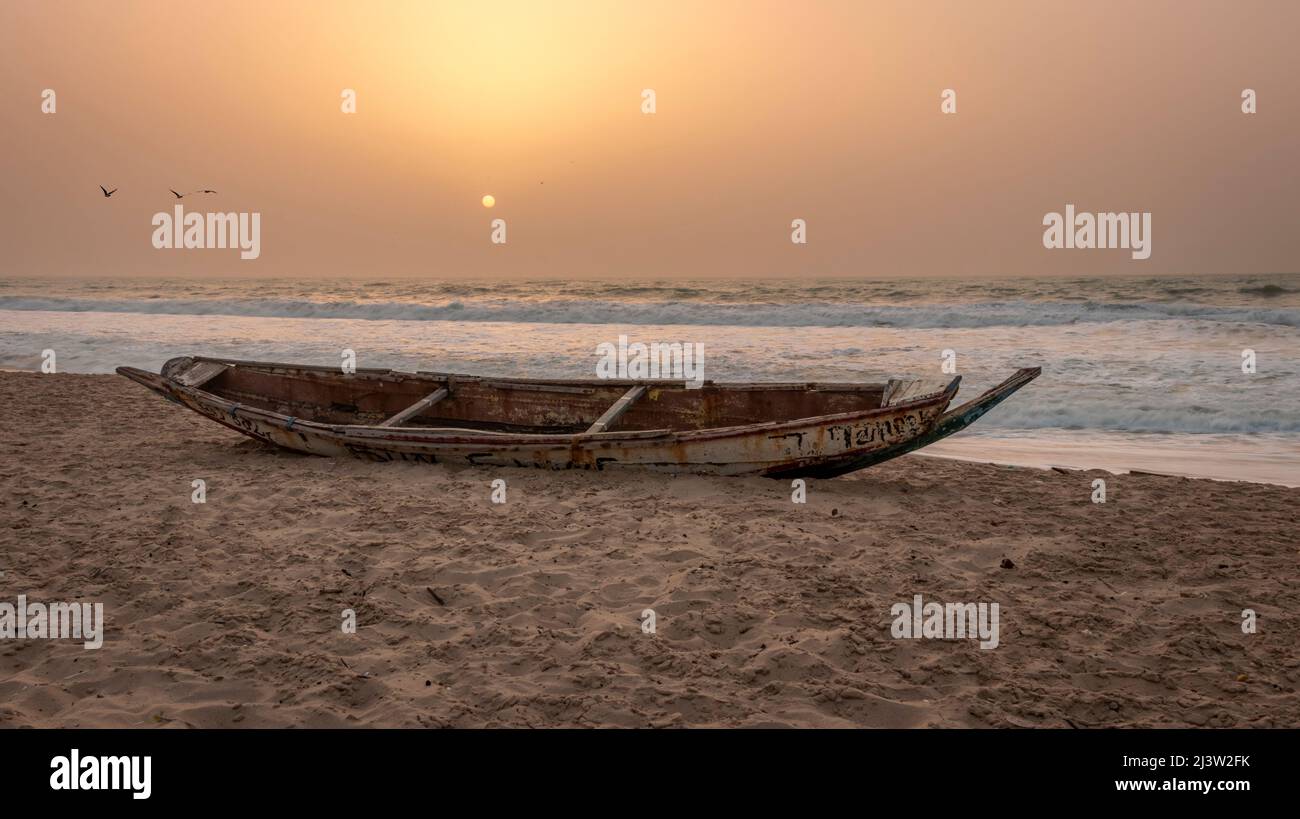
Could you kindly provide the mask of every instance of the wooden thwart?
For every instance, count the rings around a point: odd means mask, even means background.
[[[446,398],[450,393],[446,387],[442,387],[393,416],[381,422],[378,426],[385,427],[396,426],[408,420],[434,404]]]
[[[198,388],[225,372],[230,367],[222,362],[204,361],[195,364],[175,379],[179,383],[185,386]]]
[[[646,393],[647,387],[643,385],[638,385],[631,388],[620,398],[586,431],[586,435],[601,433],[607,431],[632,405],[636,401]]]
[[[941,392],[946,388],[954,388],[952,382],[961,378],[955,375],[952,379],[937,379],[933,378],[911,379],[890,379],[887,383],[881,405],[883,407],[895,406],[930,395]]]

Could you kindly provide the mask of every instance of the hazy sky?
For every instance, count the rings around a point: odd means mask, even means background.
[[[5,2],[0,5],[0,275],[692,277],[1262,273],[1300,270],[1297,152],[1300,141],[1300,2],[716,2],[248,2]],[[184,199],[192,209],[261,212],[261,258],[241,262],[234,250],[154,250],[152,215],[174,207],[169,189],[215,188],[220,195]],[[1042,216],[1069,203],[1084,211],[1151,211],[1152,258],[1138,262],[1125,250],[1046,250]],[[507,245],[489,242],[492,218],[507,220]],[[789,241],[794,218],[808,221],[808,244]],[[1258,114],[1240,112],[1244,88],[1258,92]],[[344,88],[357,91],[357,114],[339,110]],[[957,93],[957,114],[940,113],[941,91]],[[657,113],[640,112],[645,88],[656,90]],[[57,93],[57,114],[40,111],[45,88]],[[98,185],[121,190],[105,200]]]

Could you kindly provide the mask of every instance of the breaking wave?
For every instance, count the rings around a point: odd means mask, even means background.
[[[979,422],[983,429],[1036,429],[1101,430],[1146,433],[1237,434],[1279,433],[1300,433],[1300,408],[1244,408],[1238,405],[1172,404],[1133,403],[1122,398],[1079,400],[1071,396],[1047,394],[1040,390],[1036,396],[1028,391],[1001,405]]]
[[[830,302],[809,302],[792,304],[552,299],[467,299],[435,304],[401,301],[319,301],[300,299],[104,299],[10,296],[0,298],[0,310],[339,319],[378,321],[435,321],[561,324],[620,324],[817,327],[971,328],[1005,326],[1052,326],[1126,321],[1198,320],[1300,327],[1300,310],[1215,306],[1187,303],[1012,301],[904,306]]]
[[[1268,285],[1239,288],[1238,292],[1242,294],[1260,296],[1267,298],[1274,298],[1288,294],[1296,293],[1296,290],[1290,289],[1277,285],[1270,284]]]

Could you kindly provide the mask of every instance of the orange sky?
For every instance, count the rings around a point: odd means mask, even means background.
[[[0,275],[358,276],[631,278],[971,275],[1264,273],[1297,271],[1300,120],[1300,3],[1110,2],[589,2],[12,2],[0,4],[0,163]],[[155,251],[150,217],[173,206],[168,188],[221,191],[187,206],[262,213],[261,257],[247,262],[223,250]],[[1042,247],[1042,217],[1070,203],[1085,211],[1151,211],[1154,251],[1146,262],[1120,250],[1050,251]],[[808,245],[789,242],[792,218],[808,220]],[[1240,113],[1241,89],[1258,91],[1259,114]],[[508,244],[491,244],[489,221],[507,219]],[[339,112],[343,88],[357,89],[358,114]],[[958,114],[940,114],[940,92],[957,91]],[[658,113],[641,114],[641,89],[656,89]],[[44,88],[57,91],[57,114],[40,112]],[[485,192],[498,200],[490,212],[479,203]],[[99,184],[121,189],[106,201]]]

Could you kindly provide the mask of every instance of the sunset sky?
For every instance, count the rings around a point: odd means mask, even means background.
[[[537,277],[616,278],[1271,273],[1300,268],[1297,149],[1300,144],[1300,3],[1277,2],[652,2],[51,2],[0,4],[0,169],[0,275],[62,277],[95,275]],[[150,217],[174,205],[169,189],[214,188],[219,195],[184,199],[191,209],[261,212],[261,257],[244,262],[231,252],[154,250]],[[1144,262],[1121,250],[1045,250],[1042,217],[1069,204],[1083,211],[1151,211],[1154,252]],[[808,245],[789,242],[793,218],[808,220]],[[489,242],[491,219],[507,220],[508,244]],[[1244,88],[1258,92],[1258,114],[1240,112]],[[957,114],[939,112],[944,88],[957,91]],[[357,114],[339,111],[344,88],[357,91]],[[57,114],[40,112],[45,88],[57,92]],[[657,92],[657,114],[640,112],[645,88]],[[121,190],[105,200],[98,185]]]

